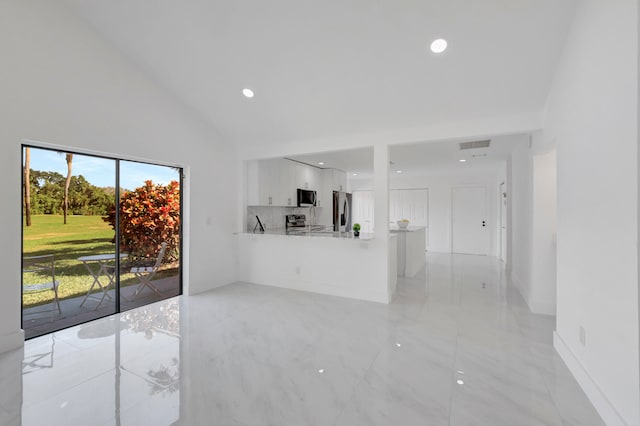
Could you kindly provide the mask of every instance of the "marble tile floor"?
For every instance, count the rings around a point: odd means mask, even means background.
[[[111,299],[106,298],[103,302],[98,305],[99,299],[89,298],[84,305],[80,306],[85,296],[66,299],[60,301],[62,313],[60,315],[55,309],[52,316],[52,303],[24,309],[23,326],[26,338],[30,338],[113,314],[115,310],[115,290],[111,288],[108,292]],[[138,285],[133,285],[122,288],[121,310],[124,311],[171,297],[177,296],[180,292],[180,285],[179,276],[175,276],[154,280],[154,284],[160,291],[160,296],[146,287],[139,295],[133,295]],[[101,297],[102,293],[96,292],[94,296]]]
[[[416,278],[400,280],[394,303],[386,305],[243,283],[232,284],[194,297],[177,297],[28,341],[24,349],[0,356],[0,425],[482,425],[598,425],[603,423],[551,345],[555,318],[531,314],[495,258],[429,253],[427,265]]]

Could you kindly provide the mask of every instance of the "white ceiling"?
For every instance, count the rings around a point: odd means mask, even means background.
[[[231,143],[290,143],[302,140],[430,125],[445,122],[541,111],[574,7],[575,0],[349,0],[224,0],[109,0],[64,0],[76,13],[158,82],[215,127]],[[429,42],[438,36],[448,39],[450,48],[442,56],[428,53]],[[254,89],[256,97],[248,101],[240,93],[245,86]]]
[[[342,170],[347,172],[349,178],[354,177],[352,173],[356,173],[358,177],[365,178],[369,178],[373,176],[373,148],[359,148],[339,151],[335,151],[312,154],[289,156],[287,158],[321,168],[332,168]],[[323,162],[323,165],[319,165],[318,162]]]
[[[503,166],[515,146],[520,143],[526,143],[530,136],[526,134],[513,135],[487,137],[491,142],[488,148],[473,149],[460,151],[460,142],[470,142],[465,139],[396,145],[390,146],[390,173],[395,175],[399,169],[403,176],[421,176],[488,173],[495,174]],[[287,158],[321,168],[335,168],[347,172],[350,179],[372,178],[373,174],[373,148],[360,148],[346,150],[291,156]],[[459,159],[468,160],[462,164]],[[321,161],[325,165],[318,165]]]
[[[468,142],[468,140],[449,141],[396,145],[390,146],[390,158],[393,163],[390,167],[392,174],[401,169],[403,176],[449,175],[454,174],[481,173],[497,173],[500,167],[504,167],[506,161],[516,144],[528,142],[529,135],[521,134],[506,136],[497,136],[481,139],[490,139],[490,146],[487,148],[460,150],[460,142]],[[468,160],[463,163],[459,161],[461,159]]]

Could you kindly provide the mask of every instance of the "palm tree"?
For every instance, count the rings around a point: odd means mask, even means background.
[[[68,202],[68,195],[69,187],[72,175],[72,168],[73,154],[67,153],[66,152],[67,171],[67,175],[65,183],[64,194],[64,204],[63,208],[64,220],[64,224],[67,224]]]
[[[25,154],[24,177],[24,194],[25,206],[26,226],[31,226],[31,210],[30,187],[30,147],[25,147]]]

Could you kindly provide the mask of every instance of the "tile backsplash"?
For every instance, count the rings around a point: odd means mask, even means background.
[[[252,206],[247,206],[247,231],[252,232],[257,222],[255,215],[257,215],[265,228],[266,229],[285,228],[285,215],[292,214],[305,214],[309,218],[309,208],[289,207]],[[316,217],[319,217],[322,207],[316,207]]]

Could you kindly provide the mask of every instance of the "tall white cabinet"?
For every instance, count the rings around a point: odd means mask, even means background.
[[[396,189],[390,191],[389,196],[390,221],[394,223],[403,219],[408,219],[411,225],[420,226],[428,226],[428,189]]]

